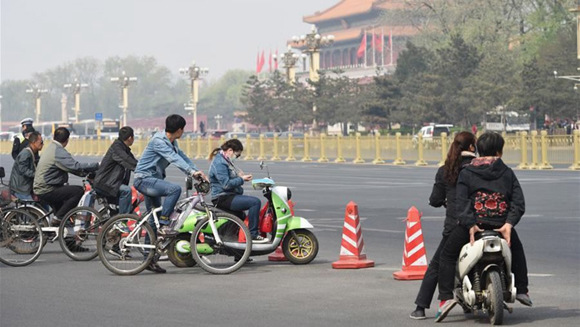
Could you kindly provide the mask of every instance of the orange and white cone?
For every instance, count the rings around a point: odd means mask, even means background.
[[[372,267],[374,266],[374,261],[366,259],[366,255],[364,252],[364,243],[362,235],[362,230],[359,217],[357,204],[351,201],[347,205],[345,213],[345,217],[340,254],[338,261],[332,263],[332,267],[335,269],[354,269]]]
[[[423,279],[428,266],[427,263],[426,252],[424,244],[419,212],[416,207],[412,206],[408,211],[404,250],[402,262],[402,270],[397,272],[393,273],[394,278],[400,280],[416,280]]]

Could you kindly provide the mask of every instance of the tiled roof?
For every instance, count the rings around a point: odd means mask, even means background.
[[[312,24],[318,23],[324,21],[336,19],[369,12],[373,9],[387,10],[404,8],[405,5],[403,0],[341,0],[339,3],[321,12],[317,12],[313,15],[303,17],[304,22]]]

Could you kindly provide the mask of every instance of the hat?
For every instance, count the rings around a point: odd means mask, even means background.
[[[33,119],[31,118],[27,118],[23,119],[20,123],[22,125],[32,125],[33,123]]]

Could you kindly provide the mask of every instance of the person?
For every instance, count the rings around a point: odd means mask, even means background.
[[[210,157],[211,162],[209,170],[209,176],[211,188],[212,201],[217,208],[236,212],[248,210],[249,228],[253,243],[266,243],[270,241],[259,234],[259,215],[261,204],[260,198],[244,195],[242,185],[247,181],[252,180],[252,175],[246,174],[235,167],[233,163],[241,154],[243,150],[243,145],[238,139],[230,139],[211,152]]]
[[[11,154],[14,160],[16,160],[16,158],[21,151],[28,146],[29,142],[28,138],[30,134],[36,130],[33,127],[33,122],[32,118],[25,118],[20,122],[22,130],[22,134],[15,137],[14,140]],[[38,154],[36,157],[36,161],[38,161]]]
[[[107,151],[97,171],[93,184],[96,192],[101,195],[112,198],[118,198],[119,210],[119,214],[131,213],[131,208],[132,192],[131,187],[128,186],[130,178],[131,171],[134,171],[137,165],[137,160],[132,153],[130,148],[134,141],[134,130],[130,127],[126,126],[119,129],[119,136],[113,143]]]
[[[21,200],[33,200],[32,194],[33,184],[37,162],[36,158],[43,147],[44,142],[40,133],[33,130],[28,136],[27,142],[28,146],[18,154],[12,167],[9,186],[10,186],[11,194]]]
[[[472,133],[473,135],[477,135],[477,133],[478,129],[476,124],[474,123],[471,128],[472,129]]]
[[[148,143],[136,167],[134,183],[135,188],[144,195],[147,211],[162,206],[161,214],[159,220],[161,228],[157,231],[152,217],[149,222],[155,232],[164,237],[174,236],[178,233],[169,227],[170,220],[169,218],[181,194],[181,187],[165,180],[165,169],[172,164],[189,176],[207,178],[196,166],[180,149],[177,141],[183,134],[186,121],[182,116],[174,114],[166,117],[165,131],[156,133]],[[157,264],[157,259],[154,259],[146,269],[158,273],[167,272]],[[161,197],[166,197],[162,205]]]
[[[429,205],[436,207],[445,206],[446,210],[444,224],[443,237],[429,264],[428,268],[425,274],[415,301],[416,309],[410,314],[410,318],[418,320],[425,319],[425,309],[429,309],[437,285],[439,268],[439,255],[449,235],[457,224],[457,219],[455,211],[455,196],[456,192],[455,187],[458,176],[463,167],[469,164],[475,156],[475,148],[476,140],[475,135],[464,130],[456,135],[449,149],[445,163],[438,170],[435,177],[435,182],[429,200]]]
[[[512,271],[516,277],[515,284],[517,291],[516,299],[524,305],[532,306],[532,302],[528,294],[527,266],[522,244],[514,228],[520,220],[525,211],[525,201],[523,192],[518,180],[512,169],[505,165],[501,158],[505,141],[500,134],[492,132],[486,132],[479,137],[476,144],[480,157],[473,159],[469,165],[463,169],[459,175],[456,187],[456,210],[459,223],[450,234],[440,255],[439,278],[438,276],[440,306],[436,316],[436,322],[443,320],[456,303],[453,297],[453,292],[456,264],[461,248],[468,242],[473,244],[475,233],[488,229],[492,229],[500,233],[510,246],[512,254]]]
[[[34,193],[43,201],[49,204],[54,210],[55,219],[53,218],[52,224],[58,226],[67,212],[77,206],[84,193],[83,187],[78,185],[65,185],[68,181],[68,172],[79,176],[83,176],[98,169],[98,163],[81,163],[75,160],[69,152],[65,149],[68,144],[70,133],[68,129],[64,127],[58,127],[54,133],[53,140],[44,150],[36,168],[34,179],[33,188]]]

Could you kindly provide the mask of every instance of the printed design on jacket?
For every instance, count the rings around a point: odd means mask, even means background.
[[[491,165],[492,164],[500,158],[498,157],[480,157],[478,158],[474,158],[471,162],[470,164],[473,166]]]
[[[492,218],[501,217],[505,216],[508,208],[508,204],[506,200],[504,195],[498,192],[491,193],[487,193],[482,191],[478,191],[475,195],[474,206],[476,218]]]

